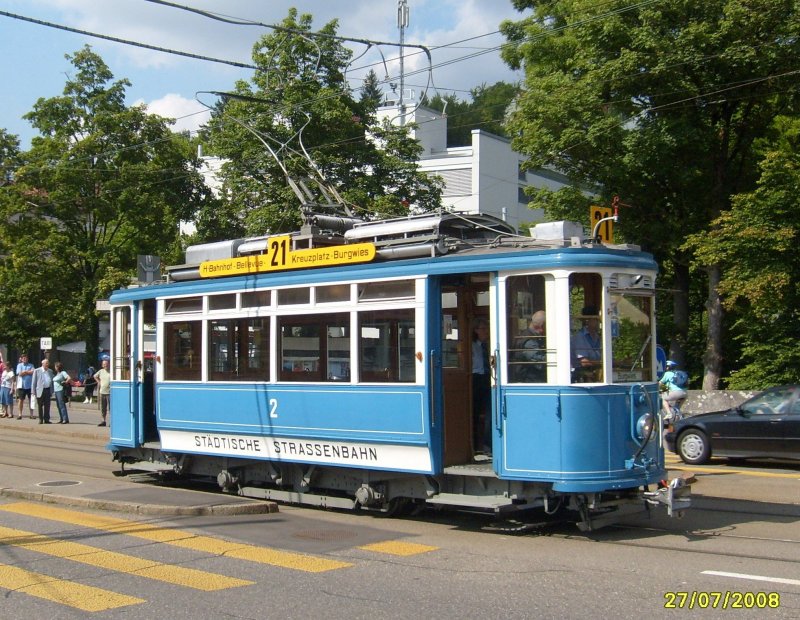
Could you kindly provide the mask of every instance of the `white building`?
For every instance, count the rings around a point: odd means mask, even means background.
[[[543,210],[528,208],[528,197],[524,192],[525,187],[547,188],[555,190],[572,184],[565,175],[549,170],[521,171],[521,165],[527,158],[511,149],[510,140],[478,129],[472,130],[472,143],[468,146],[447,148],[447,117],[429,108],[408,106],[409,110],[402,119],[397,106],[392,105],[379,108],[377,112],[379,121],[388,118],[395,124],[412,123],[411,135],[418,140],[424,149],[419,163],[422,171],[438,175],[444,180],[443,205],[459,212],[487,214],[504,220],[517,229],[522,224],[543,221]]]

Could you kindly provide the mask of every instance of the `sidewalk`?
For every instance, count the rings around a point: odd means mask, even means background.
[[[79,507],[152,515],[217,515],[276,513],[278,504],[230,495],[180,489],[151,482],[149,476],[133,474],[115,479],[106,479],[48,472],[33,468],[5,465],[0,470],[0,496],[19,500],[36,501]],[[26,408],[21,419],[17,419],[17,409],[13,419],[0,418],[0,437],[6,430],[73,437],[88,440],[104,448],[109,439],[109,427],[97,426],[102,420],[97,403],[73,402],[68,406],[70,424],[58,424],[58,413],[54,400],[51,407],[51,424],[39,424],[38,419],[30,419]],[[112,463],[109,451],[108,471],[119,470],[119,464]]]

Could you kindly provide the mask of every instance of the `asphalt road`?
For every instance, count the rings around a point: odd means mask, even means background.
[[[8,496],[0,497],[0,616],[43,618],[208,618],[409,618],[524,618],[671,617],[683,613],[695,617],[800,618],[800,468],[774,463],[731,465],[721,461],[696,472],[693,507],[680,521],[657,513],[628,518],[621,524],[585,534],[569,524],[512,534],[512,523],[496,524],[484,516],[432,511],[407,519],[388,519],[369,514],[281,506],[278,512],[255,514],[152,515],[69,506]],[[25,483],[73,478],[87,485],[119,485],[119,494],[148,486],[118,480],[104,446],[103,429],[87,427],[71,436],[65,430],[12,430],[11,421],[0,419],[0,487],[27,476]],[[160,487],[159,493],[180,493]]]

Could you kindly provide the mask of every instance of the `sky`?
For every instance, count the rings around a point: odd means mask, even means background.
[[[238,79],[250,80],[253,70],[150,50],[32,23],[5,15],[12,14],[158,47],[252,65],[252,45],[264,34],[274,32],[262,26],[229,24],[187,11],[146,0],[0,0],[0,56],[4,59],[0,93],[0,127],[19,137],[24,150],[35,132],[23,118],[39,98],[60,97],[72,66],[65,57],[88,44],[101,56],[117,79],[128,78],[127,104],[146,104],[150,112],[177,119],[174,129],[194,131],[208,119],[207,107],[217,100],[207,92],[231,90]],[[408,0],[409,22],[405,32],[405,44],[429,46],[432,57],[432,85],[428,83],[427,62],[419,51],[407,47],[404,56],[405,98],[453,93],[468,101],[469,91],[479,85],[522,80],[521,73],[510,70],[501,60],[497,49],[505,40],[497,31],[502,20],[523,18],[507,0]],[[200,9],[229,18],[279,25],[291,7],[313,16],[315,30],[334,18],[339,20],[338,35],[396,43],[401,39],[397,23],[398,0],[179,0],[173,4]],[[372,67],[381,79],[388,75],[395,84],[399,83],[399,46],[383,45],[371,48],[348,72],[351,88],[360,86],[367,71]],[[356,56],[366,47],[352,44]]]

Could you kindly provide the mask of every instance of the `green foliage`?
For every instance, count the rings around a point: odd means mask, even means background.
[[[383,92],[380,86],[380,81],[374,69],[370,69],[365,78],[363,83],[360,100],[361,104],[367,109],[374,109],[380,106],[383,100]]]
[[[797,345],[797,335],[800,331],[800,294],[796,283],[800,280],[800,254],[797,250],[800,237],[800,153],[800,119],[779,117],[774,124],[773,136],[759,143],[761,173],[755,190],[732,197],[732,209],[716,219],[709,233],[692,235],[687,241],[701,263],[713,261],[724,266],[724,276],[719,286],[725,305],[736,318],[730,330],[741,346],[738,371],[731,375],[729,387],[740,389],[753,389],[776,383],[800,382],[800,349]]]
[[[518,86],[502,82],[498,82],[490,86],[482,85],[471,90],[471,101],[462,101],[453,92],[444,96],[437,93],[431,100],[423,101],[426,106],[446,114],[448,118],[447,137],[447,147],[470,146],[472,141],[471,135],[472,129],[480,129],[496,135],[507,136],[504,124],[509,107],[520,90]]]
[[[510,44],[502,49],[509,66],[525,69],[526,79],[507,126],[515,149],[529,156],[528,167],[554,167],[577,181],[602,188],[602,200],[607,205],[616,194],[629,206],[622,209],[616,229],[620,238],[643,245],[665,266],[661,286],[678,291],[678,306],[696,300],[691,293],[716,263],[696,264],[691,283],[687,276],[693,247],[682,245],[687,232],[710,231],[711,222],[730,207],[732,195],[752,190],[758,175],[754,142],[767,133],[774,116],[796,108],[798,76],[795,63],[800,51],[797,5],[790,0],[678,0],[635,5],[623,0],[599,3],[594,0],[513,0],[516,8],[529,11],[524,19],[500,26]],[[719,371],[723,360],[737,357],[730,340],[710,330],[717,317],[704,317],[703,299],[694,307],[674,308],[675,332],[660,334],[662,343],[672,339],[672,349],[695,342],[701,346],[686,352],[686,358],[699,360],[706,346],[690,329],[709,328],[707,340],[724,353],[707,359],[714,372]],[[579,214],[577,195],[568,190],[562,199],[542,192],[532,206],[544,206],[550,216],[570,210]]]
[[[208,240],[224,238],[234,231],[245,236],[296,230],[300,223],[300,201],[291,190],[287,179],[305,183],[322,205],[328,200],[317,188],[318,169],[328,185],[335,187],[354,212],[370,216],[405,215],[409,205],[424,211],[440,206],[441,184],[418,171],[415,161],[420,149],[403,128],[374,125],[376,101],[374,97],[355,99],[344,76],[351,53],[335,38],[303,35],[311,30],[312,18],[292,9],[281,24],[284,30],[263,36],[253,47],[253,61],[261,68],[250,82],[237,82],[235,92],[223,98],[214,111],[205,137],[213,153],[228,160],[222,169],[223,193],[229,203],[224,218],[202,211],[198,223],[198,236]],[[333,20],[319,31],[325,35],[335,35],[337,24]],[[316,170],[303,154],[303,149],[312,157]]]
[[[38,100],[26,117],[39,132],[28,151],[20,155],[20,163],[0,205],[4,221],[10,222],[1,235],[6,258],[0,270],[2,326],[0,338],[22,349],[43,334],[51,335],[55,341],[86,340],[88,355],[96,355],[98,334],[95,302],[129,280],[135,272],[137,254],[158,254],[166,261],[178,259],[179,220],[191,220],[207,191],[197,170],[191,145],[186,139],[172,134],[165,119],[147,114],[143,107],[127,107],[124,102],[127,80],[112,82],[113,76],[101,58],[87,47],[68,57],[77,72],[67,79],[62,96]]]

